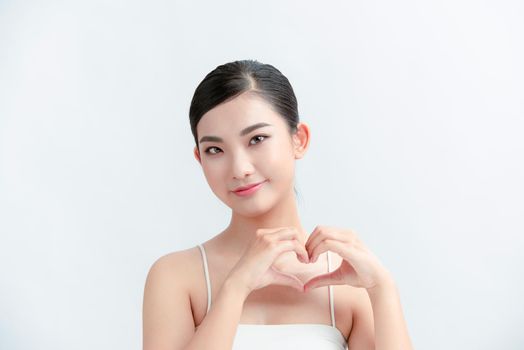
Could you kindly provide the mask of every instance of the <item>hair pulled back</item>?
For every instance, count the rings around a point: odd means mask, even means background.
[[[265,100],[286,122],[291,134],[296,132],[299,121],[297,102],[293,89],[289,81],[280,71],[270,64],[264,64],[254,60],[239,60],[217,66],[214,70],[207,74],[197,87],[194,93],[189,110],[189,115],[191,130],[198,149],[197,125],[204,114],[216,106],[233,98],[245,92],[256,94]]]

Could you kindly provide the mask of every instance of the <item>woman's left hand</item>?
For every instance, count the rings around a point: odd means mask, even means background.
[[[317,226],[305,243],[305,247],[308,253],[311,262],[315,262],[319,255],[327,251],[336,253],[343,259],[339,268],[329,273],[314,277],[304,284],[304,291],[315,288],[330,285],[340,285],[344,284],[368,289],[376,287],[382,283],[390,280],[389,272],[385,269],[377,257],[362,243],[353,230],[326,226]]]

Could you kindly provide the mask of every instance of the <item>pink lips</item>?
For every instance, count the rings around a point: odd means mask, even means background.
[[[232,192],[240,196],[247,196],[252,194],[256,192],[266,181],[265,181],[258,184],[243,190],[234,191]]]

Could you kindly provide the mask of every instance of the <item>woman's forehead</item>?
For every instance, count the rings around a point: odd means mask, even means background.
[[[199,122],[197,127],[199,135],[221,133],[227,134],[230,133],[238,134],[243,129],[257,123],[266,123],[278,128],[286,126],[281,116],[273,109],[271,105],[261,98],[250,95],[243,94],[217,106],[205,113]]]

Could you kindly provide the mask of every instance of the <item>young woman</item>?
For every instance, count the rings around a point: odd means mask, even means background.
[[[359,239],[355,231],[347,228],[319,225],[310,233],[303,228],[298,214],[294,191],[295,160],[302,158],[309,147],[310,128],[299,120],[296,97],[288,80],[276,67],[251,60],[226,63],[211,71],[196,88],[189,111],[191,128],[195,142],[194,154],[213,193],[232,210],[229,226],[211,239],[194,247],[162,256],[151,266],[145,285],[143,311],[143,350],[206,349],[356,349],[361,350],[412,349],[397,289],[391,275]]]

